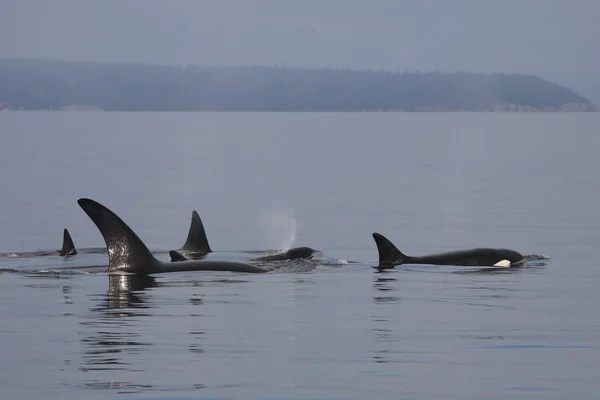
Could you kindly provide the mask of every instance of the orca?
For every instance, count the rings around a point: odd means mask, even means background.
[[[294,248],[282,253],[252,259],[252,261],[278,261],[300,259],[306,259],[311,257],[316,250],[306,247],[300,247],[298,248]],[[187,260],[188,258],[178,251],[173,250],[168,252],[172,262],[176,262],[183,261]]]
[[[283,252],[253,259],[253,260],[258,261],[279,261],[286,260],[303,259],[307,259],[311,258],[313,254],[318,251],[308,247],[296,247]]]
[[[313,249],[306,247],[300,247],[291,249],[285,252],[257,258],[253,258],[252,261],[279,261],[299,259],[307,259],[311,257],[317,251]],[[173,250],[169,252],[170,258],[172,262],[176,262],[188,260],[180,251]]]
[[[109,258],[108,274],[130,274],[147,275],[161,273],[187,271],[224,271],[254,273],[265,273],[271,270],[239,262],[225,261],[189,260],[173,263],[163,262],[155,258],[145,244],[125,222],[110,210],[96,201],[86,198],[81,198],[77,201],[80,206],[97,227],[105,240]]]
[[[170,253],[172,261],[182,261],[181,256],[185,255],[184,259],[198,259],[203,257],[212,252],[213,252],[209,244],[205,229],[201,219],[197,211],[193,210],[192,217],[187,239],[185,243],[180,249],[172,251],[180,256]],[[280,253],[265,256],[251,259],[254,261],[277,261],[299,259],[309,259],[317,250],[307,247],[296,247]]]
[[[404,254],[391,242],[385,237],[377,232],[372,234],[377,246],[379,255],[379,262],[378,269],[389,269],[395,266],[405,264],[453,265],[456,266],[478,266],[501,267],[513,267],[522,265],[526,261],[523,255],[513,250],[506,249],[484,248],[480,248],[461,250],[415,257],[408,256]]]
[[[60,256],[69,256],[76,255],[77,251],[74,244],[72,239],[67,229],[64,229],[63,236],[63,243],[62,248],[59,253]]]
[[[77,251],[75,247],[72,239],[67,229],[64,229],[63,234],[63,242],[61,250],[48,250],[28,252],[18,252],[0,253],[0,257],[17,258],[26,258],[39,257],[59,255],[65,257],[76,255]]]
[[[207,237],[202,221],[196,210],[193,210],[191,222],[186,242],[178,251],[194,258],[198,257],[202,257],[212,252]]]

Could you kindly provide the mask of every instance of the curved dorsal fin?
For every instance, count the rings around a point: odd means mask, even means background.
[[[382,235],[378,233],[372,233],[373,237],[376,243],[379,255],[379,259],[380,267],[385,267],[386,265],[390,267],[394,265],[400,265],[405,262],[410,258],[404,254],[390,241]]]
[[[77,252],[71,237],[67,229],[64,229],[63,236],[63,243],[62,248],[60,252],[60,256],[68,256],[75,255],[78,253]]]
[[[109,267],[108,272],[117,272],[117,271],[143,274],[152,273],[158,261],[151,253],[147,247],[142,241],[128,225],[109,209],[93,200],[85,198],[80,198],[78,203],[99,229],[106,243],[109,257]]]
[[[199,253],[206,254],[212,252],[210,247],[208,241],[202,221],[198,213],[194,210],[192,213],[191,223],[187,239],[185,243],[181,249],[188,252]]]

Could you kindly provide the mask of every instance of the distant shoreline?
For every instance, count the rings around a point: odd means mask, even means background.
[[[270,67],[209,67],[124,64],[24,59],[0,59],[0,110],[129,111],[222,112],[582,112],[599,111],[598,107],[572,90],[531,75],[497,73],[493,74],[421,72],[394,72],[340,69],[313,69]]]
[[[315,114],[319,113],[328,114],[333,114],[337,113],[342,114],[358,113],[367,114],[371,113],[374,114],[384,113],[395,114],[466,114],[470,113],[481,114],[549,114],[572,113],[595,113],[600,112],[600,110],[597,106],[595,109],[577,110],[486,110],[478,111],[480,110],[425,111],[379,111],[375,110],[361,111],[303,111],[299,110],[289,111],[270,111],[266,110],[258,111],[251,111],[203,110],[199,111],[187,110],[176,111],[144,110],[129,111],[129,110],[55,110],[16,110],[8,109],[0,110],[0,112],[29,113],[65,112],[65,111],[81,113],[176,113],[237,113],[241,114],[248,113],[300,113]]]

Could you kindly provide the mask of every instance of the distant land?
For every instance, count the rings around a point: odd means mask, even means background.
[[[558,83],[572,89],[583,96],[591,100],[596,106],[600,105],[600,76],[587,76],[585,77],[573,76],[568,78],[564,78]]]
[[[426,111],[597,111],[596,105],[572,90],[544,80],[535,75],[425,72],[394,72],[340,69],[304,69],[284,67],[212,67],[129,64],[114,64],[33,59],[0,59],[0,109],[24,110],[184,111],[324,111],[333,112],[378,111],[403,112]]]

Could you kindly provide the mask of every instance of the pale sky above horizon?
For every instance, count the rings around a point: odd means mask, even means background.
[[[142,63],[216,65],[281,65],[303,67],[367,68],[393,70],[500,72],[532,73],[554,81],[600,80],[600,0],[369,0],[101,0],[0,0],[0,57],[24,57]]]

